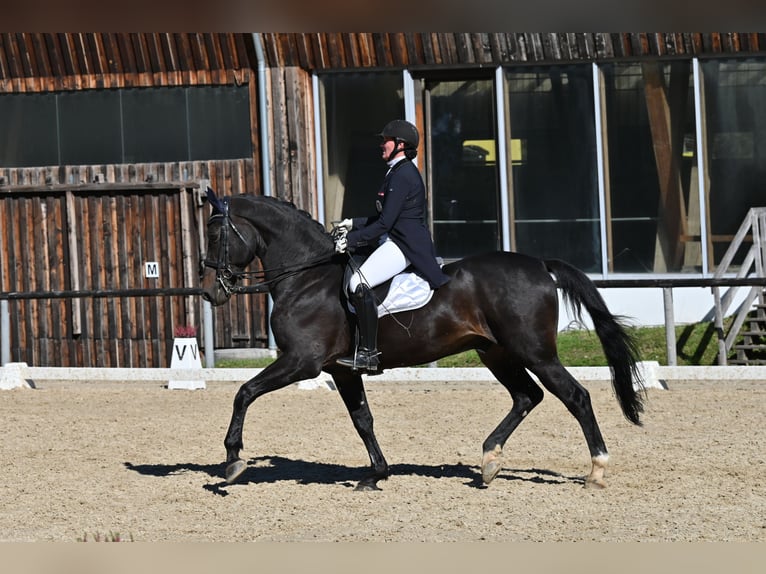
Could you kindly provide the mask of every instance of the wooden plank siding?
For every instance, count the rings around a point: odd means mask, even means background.
[[[205,225],[210,211],[206,204],[199,208],[194,190],[200,181],[209,180],[211,185],[226,194],[255,193],[252,164],[249,160],[95,166],[0,169],[0,221],[13,223],[0,227],[0,244],[3,250],[0,291],[20,292],[198,287],[196,264],[200,250],[200,227]],[[10,300],[12,359],[39,366],[168,367],[175,326],[192,324],[201,332],[201,303],[198,297],[116,297],[104,298]],[[229,304],[215,309],[215,339],[220,347],[265,347],[267,338],[264,295],[251,294],[234,297]],[[157,261],[160,278],[145,278],[144,263]],[[182,222],[190,228],[185,234]]]
[[[1,33],[0,38],[0,92],[31,92],[109,88],[211,84],[242,84],[247,82],[254,65],[251,39],[242,34],[148,33],[144,34],[86,33]]]
[[[368,68],[410,68],[440,66],[459,66],[463,67],[525,63],[546,63],[684,56],[713,56],[747,52],[763,52],[766,48],[766,34],[760,33],[672,33],[352,33],[340,34],[318,33],[263,33],[268,63],[270,67],[300,67],[310,71]]]

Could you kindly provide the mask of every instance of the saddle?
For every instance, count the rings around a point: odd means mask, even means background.
[[[428,282],[417,274],[411,271],[406,270],[373,289],[376,300],[380,302],[378,306],[378,317],[391,314],[418,309],[426,305],[431,299],[433,295],[433,290]],[[353,271],[350,265],[346,267],[344,278],[344,293],[348,293],[348,284]],[[350,310],[354,313],[354,309],[347,297],[347,303]]]

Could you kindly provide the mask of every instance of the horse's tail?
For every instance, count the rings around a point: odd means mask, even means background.
[[[626,418],[631,422],[640,426],[640,413],[644,411],[643,402],[644,387],[637,365],[639,354],[635,341],[627,332],[619,317],[612,315],[593,282],[583,272],[560,260],[546,260],[544,263],[549,272],[553,273],[562,292],[564,301],[572,310],[578,321],[582,322],[581,312],[583,305],[591,317],[598,337],[601,343],[612,374],[612,384],[619,403]]]

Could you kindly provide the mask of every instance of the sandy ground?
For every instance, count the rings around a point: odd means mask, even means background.
[[[623,418],[607,383],[587,384],[611,457],[606,491],[585,490],[582,482],[591,465],[582,433],[562,404],[549,395],[512,436],[505,447],[504,469],[489,487],[481,486],[479,465],[482,441],[510,407],[510,399],[498,383],[374,383],[366,385],[379,439],[393,473],[378,492],[357,492],[352,489],[368,467],[367,455],[336,392],[324,389],[304,390],[293,386],[258,399],[248,411],[243,456],[250,464],[240,483],[228,486],[223,480],[223,441],[237,384],[211,383],[202,391],[167,390],[161,383],[39,383],[38,388],[0,391],[0,412],[2,477],[0,481],[0,541],[66,541],[114,535],[137,541],[375,541],[473,542],[478,541],[766,541],[766,424],[766,382],[669,382],[669,390],[650,390],[644,427],[634,427]]]

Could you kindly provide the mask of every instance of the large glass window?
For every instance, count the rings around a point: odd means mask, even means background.
[[[469,80],[432,81],[426,82],[426,97],[429,123],[430,145],[429,160],[433,217],[433,236],[437,252],[444,258],[458,258],[468,255],[498,249],[500,233],[496,143],[496,119],[494,103],[494,82],[490,79],[473,79]]]
[[[53,94],[15,94],[11,95],[0,95],[0,165],[7,167],[21,167],[33,165],[54,165],[58,163],[57,129],[56,118],[56,101]]]
[[[766,103],[766,60],[729,61],[724,59],[700,62],[704,81],[708,171],[710,183],[709,201],[710,227],[714,264],[719,263],[750,207],[761,207],[766,205]]]
[[[189,156],[191,160],[214,159],[227,159],[252,156],[252,146],[249,109],[250,101],[247,86],[235,88],[228,86],[211,86],[204,89],[187,89],[189,125]]]
[[[119,92],[106,90],[94,90],[86,92],[63,92],[57,95],[59,115],[61,158],[57,163],[64,165],[72,165],[118,163],[122,155],[121,117]]]
[[[0,165],[12,167],[179,161],[252,157],[248,86],[195,86],[190,87],[136,88],[120,90],[89,90],[41,94],[0,94]]]
[[[544,258],[555,257],[563,259],[588,272],[601,272],[601,263],[597,165],[592,68],[588,66],[509,69],[506,74],[508,88],[510,133],[509,152],[512,162],[512,224],[511,237],[513,250]]]
[[[180,89],[149,88],[124,91],[122,96],[124,145],[125,161],[131,163],[157,161],[153,158],[163,157],[165,161],[182,161],[189,158],[189,143],[185,92]]]
[[[651,62],[640,64],[611,64],[602,66],[606,112],[608,173],[608,216],[610,241],[608,257],[611,272],[663,272],[701,271],[700,214],[699,188],[696,167],[696,146],[693,85],[690,60],[669,63]]]
[[[393,73],[358,73],[325,75],[321,81],[321,103],[323,110],[324,157],[325,221],[332,221],[348,217],[358,217],[374,214],[376,194],[385,174],[387,167],[381,156],[379,145],[380,140],[377,136],[388,121],[404,117],[402,74]]]

